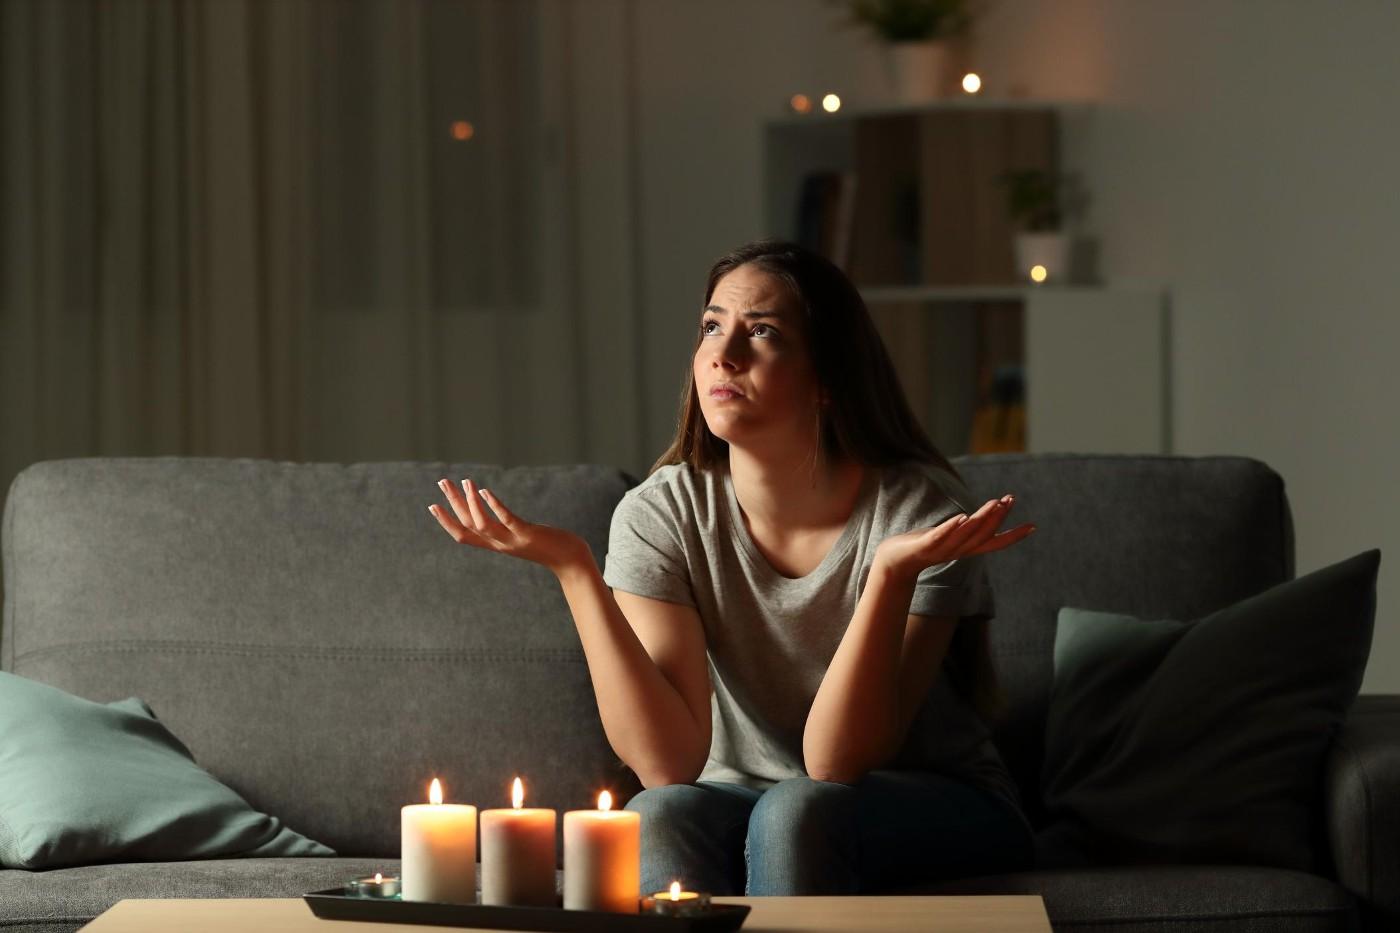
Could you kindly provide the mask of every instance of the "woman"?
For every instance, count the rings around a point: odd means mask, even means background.
[[[557,575],[579,631],[607,738],[645,786],[626,806],[643,814],[642,890],[663,890],[674,880],[717,894],[792,895],[876,892],[931,879],[1030,867],[1030,829],[985,724],[998,699],[985,630],[994,605],[980,556],[1016,543],[1035,529],[1028,524],[998,533],[1013,503],[1009,495],[975,509],[958,475],[918,428],[860,295],[835,265],[798,246],[764,240],[725,255],[711,268],[676,438],[645,480],[626,494],[613,515],[605,573],[601,575],[585,541],[563,530],[525,522],[474,482],[440,483],[452,509],[430,509],[454,540],[542,563]]]

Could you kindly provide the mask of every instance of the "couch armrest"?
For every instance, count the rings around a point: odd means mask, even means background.
[[[1400,695],[1359,695],[1328,754],[1325,771],[1325,816],[1332,859],[1340,883],[1362,901],[1361,909],[1365,930],[1400,930]]]

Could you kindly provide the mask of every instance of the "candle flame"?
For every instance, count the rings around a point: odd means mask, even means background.
[[[598,798],[598,809],[604,811],[610,810],[612,806],[612,795],[606,790],[601,792]]]
[[[523,784],[520,778],[516,777],[513,782],[512,795],[512,799],[513,807],[517,809],[521,808],[524,796]]]
[[[675,880],[670,887],[670,898],[674,901],[679,900],[681,886],[679,882]]]
[[[440,805],[443,801],[443,794],[441,784],[438,778],[434,778],[431,783],[429,793],[429,803],[436,805]]]
[[[376,872],[374,876],[374,883],[378,884],[382,883],[382,875],[380,872]]]

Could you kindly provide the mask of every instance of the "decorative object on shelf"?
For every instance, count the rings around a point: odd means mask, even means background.
[[[967,453],[974,455],[981,454],[1023,452],[1027,449],[1026,443],[1025,379],[1023,367],[1016,365],[1000,365],[990,374],[990,384],[985,393],[985,399],[974,412]]]
[[[887,44],[889,68],[893,88],[898,99],[908,103],[923,102],[943,97],[948,89],[949,68],[952,57],[951,41],[968,34],[975,16],[972,3],[967,0],[847,0],[851,23],[869,28]]]
[[[811,99],[806,94],[798,93],[791,96],[788,102],[788,106],[791,111],[796,114],[807,114],[811,112],[813,108]]]
[[[1009,216],[1019,229],[1015,235],[1014,248],[1017,276],[1037,284],[1049,283],[1060,284],[1069,281],[1071,236],[1064,228],[1064,220],[1083,206],[1083,194],[1077,175],[1036,169],[1005,171],[998,180],[1007,187]]]

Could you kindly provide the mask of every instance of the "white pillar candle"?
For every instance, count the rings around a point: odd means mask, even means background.
[[[481,814],[481,845],[482,903],[487,905],[556,907],[556,810],[544,808],[522,809],[524,793],[522,781],[517,777],[512,785],[512,809],[499,808],[483,810]]]
[[[429,794],[430,803],[404,806],[401,813],[401,896],[403,900],[455,903],[476,903],[476,807],[469,805],[443,804],[440,782],[434,777]]]
[[[599,810],[568,811],[564,815],[564,908],[637,913],[639,908],[640,882],[640,813],[611,810],[611,795],[605,791],[599,796]]]

